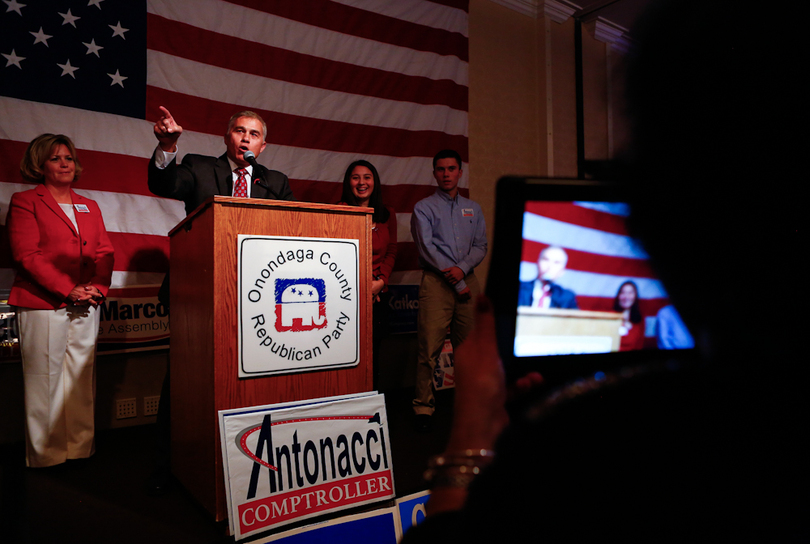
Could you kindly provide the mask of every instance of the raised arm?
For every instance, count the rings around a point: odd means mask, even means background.
[[[168,110],[161,106],[161,116],[153,127],[155,136],[158,140],[158,145],[148,166],[148,188],[154,195],[185,201],[194,189],[195,179],[189,168],[185,167],[179,168],[176,160],[177,142],[183,130],[176,122]]]
[[[165,107],[160,106],[161,115],[155,124],[153,129],[155,135],[158,140],[160,149],[168,153],[173,153],[177,151],[177,142],[183,131],[182,127],[178,125],[169,111]]]

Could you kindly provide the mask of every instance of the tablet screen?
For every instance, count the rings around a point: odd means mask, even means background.
[[[629,206],[623,202],[529,200],[525,202],[522,225],[522,238],[513,354],[517,357],[615,352],[662,348],[693,348],[691,338],[670,303],[665,288],[656,276],[640,242],[628,234],[627,221]]]

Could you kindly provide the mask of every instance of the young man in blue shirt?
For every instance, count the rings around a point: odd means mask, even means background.
[[[454,150],[442,150],[433,159],[433,174],[439,190],[415,205],[411,221],[411,231],[419,252],[419,259],[423,272],[419,294],[418,335],[418,355],[415,397],[413,404],[416,429],[424,432],[430,430],[435,404],[432,388],[433,373],[444,342],[446,331],[450,326],[450,337],[454,350],[466,337],[474,325],[474,302],[481,289],[473,270],[483,259],[487,251],[486,226],[480,206],[475,202],[458,194],[458,183],[462,173],[461,157]]]

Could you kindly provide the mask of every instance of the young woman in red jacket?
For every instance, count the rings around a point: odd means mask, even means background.
[[[369,161],[357,160],[349,165],[344,175],[341,203],[355,206],[370,207],[374,209],[372,220],[372,284],[371,288],[373,300],[373,367],[374,387],[379,389],[380,373],[379,348],[382,337],[388,333],[388,287],[389,279],[394,267],[397,251],[397,229],[396,216],[393,208],[383,205],[381,193],[382,188],[379,173]]]

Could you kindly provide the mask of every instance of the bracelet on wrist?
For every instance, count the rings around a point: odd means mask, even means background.
[[[474,450],[470,449],[456,452],[450,452],[434,456],[428,461],[428,468],[424,474],[424,479],[433,487],[467,488],[472,481],[494,458],[494,451],[483,449]]]

